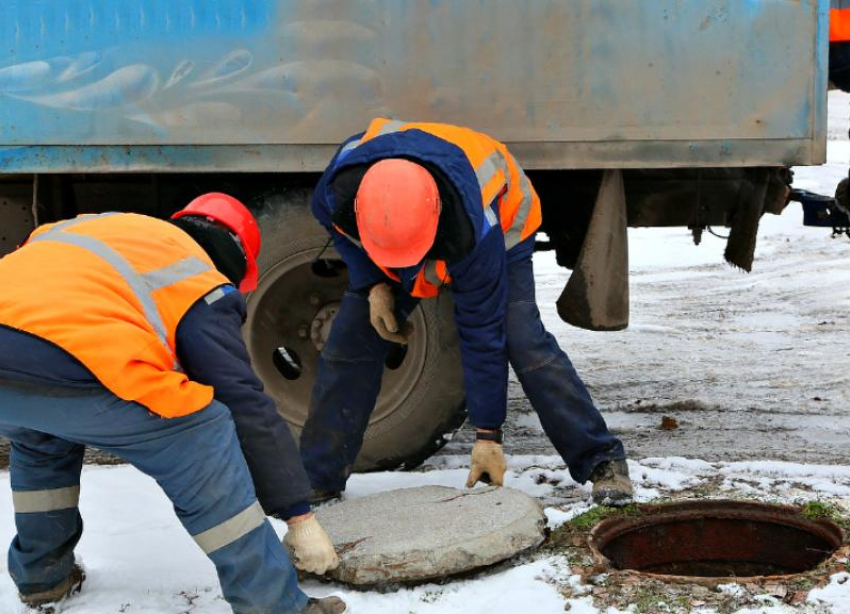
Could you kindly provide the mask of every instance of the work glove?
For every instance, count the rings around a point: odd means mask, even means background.
[[[321,526],[315,516],[311,514],[308,518],[288,524],[288,532],[285,536],[283,542],[289,553],[296,568],[313,574],[322,575],[339,565],[339,558],[327,533]]]
[[[401,344],[407,344],[413,333],[413,325],[406,321],[400,331],[394,312],[395,302],[391,288],[385,283],[380,283],[372,287],[369,293],[370,319],[372,325],[380,337],[388,341]]]
[[[503,486],[505,473],[507,468],[502,445],[492,441],[478,440],[475,444],[472,451],[470,472],[466,484],[466,488],[473,488],[477,482],[499,486]]]

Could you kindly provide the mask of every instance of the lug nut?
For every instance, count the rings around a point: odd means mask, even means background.
[[[321,300],[320,296],[317,294],[311,294],[309,297],[310,304],[314,306],[318,306],[320,304]]]
[[[297,333],[299,338],[303,339],[307,339],[310,335],[310,329],[308,325],[303,324],[298,327]]]

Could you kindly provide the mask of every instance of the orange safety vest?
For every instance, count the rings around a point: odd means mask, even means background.
[[[408,122],[380,118],[373,120],[362,137],[347,144],[342,151],[347,151],[380,136],[414,129],[430,134],[455,145],[463,151],[475,172],[481,193],[481,201],[488,216],[493,216],[490,206],[498,197],[498,209],[501,226],[505,236],[506,249],[510,249],[534,234],[541,225],[542,219],[540,200],[527,176],[504,144],[484,134],[470,129],[447,124]],[[422,298],[430,298],[438,295],[441,287],[451,282],[446,262],[438,260],[426,260],[414,283],[411,295]],[[399,281],[399,277],[389,269],[379,267],[392,279]]]
[[[191,414],[207,406],[213,399],[213,388],[191,381],[181,370],[176,356],[175,337],[178,324],[193,304],[214,289],[229,282],[215,267],[205,251],[185,233],[169,223],[142,215],[110,213],[84,216],[37,228],[23,247],[0,260],[0,324],[38,336],[55,344],[79,360],[108,389],[121,399],[138,402],[160,416],[171,418]]]
[[[830,42],[843,42],[850,41],[850,0],[831,0],[830,19]]]

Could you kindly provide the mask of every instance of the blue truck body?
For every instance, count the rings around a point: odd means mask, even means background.
[[[790,167],[825,161],[829,2],[815,0],[0,0],[0,256],[15,249],[37,225],[83,213],[120,210],[166,217],[202,192],[227,191],[253,208],[263,233],[259,287],[249,296],[245,338],[254,368],[295,431],[306,421],[318,360],[347,284],[348,272],[308,209],[312,187],[340,142],[378,116],[467,125],[503,140],[527,171],[541,199],[546,240],[535,247],[555,250],[559,264],[575,270],[558,302],[558,313],[570,323],[595,330],[618,330],[628,324],[628,226],[676,226],[690,229],[696,242],[711,227],[730,226],[726,258],[743,269],[752,265],[759,220],[764,213],[781,213],[789,199]],[[387,359],[382,388],[356,467],[362,469],[411,468],[439,448],[464,419],[464,392],[450,296],[438,301],[423,301],[411,317],[417,332],[406,349],[395,348]]]
[[[155,171],[318,171],[328,159],[335,145],[377,115],[469,125],[507,141],[528,168],[651,168],[815,164],[824,162],[828,3],[807,0],[311,0],[3,0],[0,13],[0,173]]]

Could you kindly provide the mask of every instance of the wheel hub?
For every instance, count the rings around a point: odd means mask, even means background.
[[[297,253],[280,261],[265,271],[250,298],[253,313],[248,324],[248,345],[256,371],[266,386],[266,392],[272,396],[290,424],[300,429],[306,420],[320,353],[327,342],[333,322],[341,306],[341,299],[347,287],[347,273],[343,267],[337,275],[328,275],[326,271],[316,269],[315,264],[321,248]],[[369,424],[379,422],[397,410],[405,401],[418,382],[426,355],[426,323],[419,309],[410,316],[416,332],[406,352],[391,352],[382,383],[382,390]]]
[[[323,306],[316,315],[311,325],[310,334],[311,339],[317,351],[321,352],[329,337],[331,326],[340,308],[340,302],[332,302]]]

